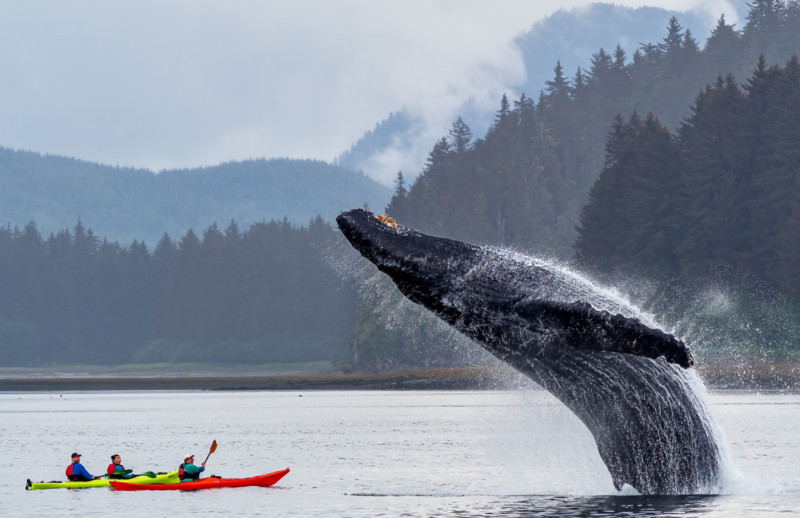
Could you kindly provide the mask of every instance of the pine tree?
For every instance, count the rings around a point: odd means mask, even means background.
[[[563,68],[559,60],[554,69],[554,79],[545,82],[545,87],[546,97],[551,108],[560,109],[568,100],[571,92],[569,81],[565,78]]]
[[[744,96],[733,77],[729,74],[726,79],[719,78],[714,88],[709,87],[698,96],[692,109],[692,116],[685,121],[678,132],[682,153],[688,166],[684,174],[685,191],[682,196],[682,211],[684,215],[685,234],[679,248],[684,274],[690,276],[707,275],[729,260],[730,251],[726,245],[742,235],[741,218],[742,166],[748,163],[748,149],[742,141]]]
[[[449,133],[451,142],[452,150],[459,154],[467,151],[473,136],[471,131],[467,124],[459,116],[453,124]]]
[[[402,171],[398,171],[397,175],[394,181],[395,189],[394,193],[389,203],[386,208],[386,214],[398,220],[403,221],[405,220],[405,214],[404,210],[408,193],[408,191]]]
[[[795,177],[800,174],[800,102],[800,67],[797,57],[793,57],[783,69],[773,68],[760,80],[748,85],[749,101],[757,105],[751,113],[751,117],[761,124],[752,127],[752,131],[757,131],[760,138],[760,145],[757,149],[756,168],[752,183],[751,195],[756,194],[755,200],[751,199],[752,228],[751,233],[753,258],[749,263],[755,274],[765,279],[775,279],[780,268],[777,248],[783,246],[779,236],[790,215],[790,205],[796,183]]]
[[[713,74],[724,77],[728,74],[735,74],[739,71],[739,67],[738,63],[740,58],[741,34],[732,25],[726,24],[724,14],[719,19],[716,26],[707,40],[703,52],[703,62],[706,68]]]
[[[659,45],[661,52],[665,55],[668,60],[674,59],[679,55],[683,45],[683,40],[684,36],[682,27],[675,16],[672,16],[669,21],[667,28],[667,34],[663,40]]]
[[[743,41],[745,58],[750,60],[755,59],[757,55],[763,55],[768,63],[776,63],[782,60],[788,59],[789,56],[780,56],[778,52],[779,45],[776,37],[780,37],[784,33],[783,18],[785,3],[781,0],[754,0],[753,3],[748,3],[749,9],[747,20],[743,33]]]
[[[590,200],[581,213],[576,250],[576,257],[580,264],[593,270],[607,272],[643,272],[656,277],[674,275],[678,269],[674,249],[678,233],[674,219],[677,215],[675,189],[679,185],[680,159],[669,131],[650,113],[643,122],[635,112],[624,125],[621,118],[617,119],[608,140],[606,166],[590,192]]]

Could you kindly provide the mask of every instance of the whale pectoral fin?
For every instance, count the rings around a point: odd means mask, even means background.
[[[662,356],[668,361],[689,369],[694,363],[691,353],[684,343],[671,335],[644,325],[639,320],[618,314],[612,315],[606,311],[598,311],[587,302],[577,301],[571,303],[534,299],[525,299],[516,303],[514,308],[518,316],[528,322],[529,327],[535,332],[546,333],[559,340],[565,345],[581,349],[601,350],[610,352],[634,354],[655,359]]]
[[[516,303],[514,309],[519,317],[525,320],[538,331],[563,334],[565,338],[579,340],[584,331],[596,328],[596,322],[587,327],[586,322],[590,320],[597,320],[594,314],[600,314],[589,304],[582,301],[568,303],[528,298]],[[583,347],[592,347],[592,344],[586,343]],[[580,342],[569,345],[581,346]]]

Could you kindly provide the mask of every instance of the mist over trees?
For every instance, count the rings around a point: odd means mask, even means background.
[[[165,233],[152,251],[136,240],[126,247],[100,239],[79,221],[72,230],[62,230],[43,239],[33,221],[23,228],[0,228],[0,321],[0,354],[2,365],[103,364],[181,362],[222,363],[257,363],[323,360],[342,362],[352,358],[348,345],[355,321],[356,292],[340,280],[322,258],[341,240],[319,216],[305,226],[295,226],[284,220],[258,223],[243,231],[233,220],[222,230],[214,223],[200,235],[191,230],[175,241]]]
[[[753,1],[746,25],[739,30],[721,18],[703,46],[673,17],[659,42],[643,45],[630,56],[620,47],[594,52],[587,66],[571,74],[558,61],[539,96],[503,97],[486,133],[479,135],[459,117],[429,151],[423,170],[411,183],[401,170],[385,213],[425,232],[478,243],[504,245],[572,261],[603,278],[634,275],[670,286],[699,287],[709,280],[764,288],[790,300],[781,319],[800,320],[800,65],[800,1]],[[405,334],[400,328],[387,329],[371,305],[327,267],[323,258],[353,252],[320,216],[299,227],[285,219],[258,223],[241,230],[234,216],[224,214],[225,228],[207,222],[204,232],[160,230],[152,250],[137,238],[126,247],[100,238],[80,222],[70,230],[40,230],[47,222],[36,219],[21,229],[8,225],[0,231],[0,347],[4,365],[183,362],[255,363],[322,360],[379,368],[427,364],[432,348],[443,362],[457,361],[446,336],[424,322]],[[203,185],[209,198],[229,179],[220,169],[186,176]],[[226,198],[234,208],[246,209],[246,187]],[[148,217],[127,207],[120,211],[121,218]],[[752,326],[761,334],[775,313]],[[749,331],[738,330],[740,343],[750,342]],[[676,294],[679,304],[692,300],[692,295]],[[203,202],[197,198],[194,210],[202,212]]]
[[[554,60],[558,59],[569,76],[579,67],[588,65],[588,49],[613,49],[619,42],[630,56],[642,42],[651,41],[660,34],[671,16],[679,15],[683,26],[690,29],[693,34],[701,34],[706,30],[707,20],[698,13],[669,11],[660,8],[645,6],[634,8],[604,3],[595,3],[571,9],[560,9],[549,16],[534,23],[529,30],[515,39],[514,43],[522,58],[526,73],[519,84],[508,85],[515,92],[526,92],[534,97],[551,75]],[[379,122],[350,148],[336,159],[336,163],[348,168],[390,175],[396,171],[383,171],[385,157],[402,155],[406,164],[419,164],[419,166],[402,166],[415,174],[422,168],[425,152],[431,147],[424,130],[426,126],[423,115],[404,109]],[[485,134],[492,121],[491,114],[487,115],[484,103],[470,100],[458,108],[458,112],[477,135]],[[747,12],[746,6],[738,6],[739,11]]]
[[[721,17],[702,49],[689,31],[684,31],[676,17],[671,19],[660,43],[643,45],[629,58],[620,46],[610,52],[600,48],[592,57],[589,69],[578,69],[571,78],[557,61],[553,75],[535,101],[524,94],[514,101],[504,96],[492,124],[483,138],[474,138],[460,119],[454,122],[451,132],[432,147],[422,172],[413,184],[395,193],[387,212],[395,218],[423,230],[483,243],[502,243],[528,250],[550,253],[564,259],[571,257],[581,210],[605,162],[605,140],[618,114],[653,113],[666,128],[677,128],[690,111],[696,96],[720,77],[747,69],[741,80],[745,80],[756,67],[761,54],[765,63],[784,63],[800,49],[799,2],[755,1],[745,29],[738,31]]]

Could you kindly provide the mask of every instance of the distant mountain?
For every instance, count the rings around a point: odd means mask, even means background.
[[[587,69],[591,66],[590,57],[601,48],[612,54],[618,43],[624,49],[630,59],[634,51],[645,44],[657,43],[662,40],[671,17],[676,16],[684,29],[688,29],[699,42],[704,42],[711,30],[707,21],[695,13],[670,11],[652,7],[631,8],[608,4],[596,3],[589,6],[559,11],[536,23],[516,41],[523,57],[526,73],[525,83],[509,86],[509,97],[516,98],[521,93],[536,99],[548,80],[553,79],[555,63],[560,62],[569,79],[579,68]],[[427,154],[433,146],[434,141],[430,141],[422,121],[404,111],[399,111],[379,122],[349,149],[337,158],[336,164],[355,170],[374,171],[394,158],[408,180],[419,174]],[[493,121],[494,113],[480,111],[468,102],[458,112],[476,135],[484,134]],[[445,136],[448,129],[444,129],[440,136]]]
[[[533,25],[532,29],[516,40],[523,55],[527,78],[523,84],[514,86],[521,92],[535,99],[545,86],[545,82],[553,79],[556,61],[560,62],[567,77],[572,77],[580,66],[584,71],[590,68],[589,58],[602,48],[611,55],[618,44],[625,50],[629,60],[635,51],[644,45],[658,43],[664,38],[670,18],[675,15],[684,29],[688,30],[702,45],[713,27],[708,27],[708,21],[694,12],[679,12],[650,7],[631,8],[608,4],[595,3],[588,6],[569,10],[560,10]]]
[[[79,219],[99,237],[126,244],[134,239],[143,240],[152,248],[165,231],[174,238],[182,236],[190,227],[199,233],[215,222],[224,227],[233,218],[243,229],[255,222],[286,218],[293,223],[305,225],[318,214],[330,223],[341,210],[366,205],[378,211],[385,207],[391,195],[391,189],[378,183],[361,173],[315,160],[261,159],[226,163],[216,166],[193,169],[167,170],[156,174],[148,170],[114,167],[69,158],[0,148],[0,224],[23,227],[32,219],[45,237],[51,232],[73,227]]]

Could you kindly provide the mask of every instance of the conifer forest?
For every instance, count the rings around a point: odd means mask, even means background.
[[[424,232],[480,244],[505,246],[559,260],[610,284],[637,279],[643,302],[671,316],[677,332],[692,326],[712,325],[715,316],[696,311],[711,289],[737,295],[746,319],[758,328],[759,339],[773,354],[798,355],[800,311],[800,1],[754,1],[741,29],[720,18],[707,40],[699,41],[673,17],[661,38],[628,55],[621,47],[597,50],[578,71],[567,71],[555,60],[552,77],[539,91],[502,96],[489,130],[477,136],[460,116],[431,148],[422,171],[398,171],[393,195],[387,206],[369,208]],[[0,350],[4,366],[183,362],[258,363],[324,360],[376,368],[456,362],[439,348],[436,357],[420,353],[419,340],[382,326],[352,284],[339,277],[329,259],[348,250],[335,228],[318,216],[302,226],[272,219],[241,228],[234,219],[174,236],[165,233],[152,249],[139,240],[126,243],[111,242],[76,221],[73,227],[43,235],[38,221],[10,222],[0,230]],[[752,348],[753,329],[740,329],[725,340]]]

